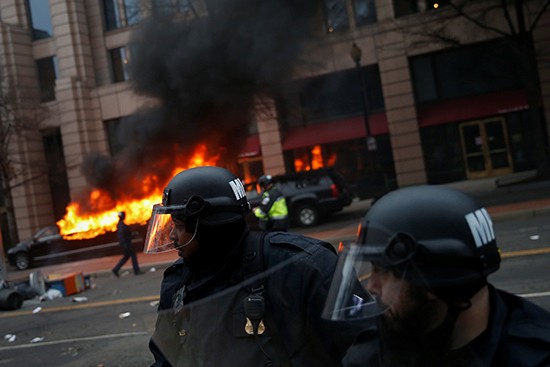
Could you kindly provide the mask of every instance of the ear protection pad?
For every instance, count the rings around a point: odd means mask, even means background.
[[[185,211],[185,216],[187,217],[194,216],[202,212],[206,207],[206,203],[204,199],[200,196],[196,195],[192,195],[187,201]]]
[[[402,233],[398,233],[391,237],[381,259],[381,265],[385,268],[389,269],[405,265],[414,257],[418,250],[416,239],[407,234]]]

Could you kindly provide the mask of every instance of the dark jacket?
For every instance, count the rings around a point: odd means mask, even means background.
[[[550,313],[533,303],[522,298],[494,288],[493,286],[489,286],[491,307],[489,324],[487,329],[467,346],[474,357],[471,366],[480,367],[537,367],[550,366]],[[381,367],[378,356],[378,340],[375,333],[364,333],[359,337],[357,342],[348,350],[343,362],[344,367],[366,366]]]
[[[125,224],[123,220],[119,220],[117,224],[117,234],[119,241],[120,245],[125,246],[130,246],[132,241],[132,234],[131,230],[129,226]]]
[[[174,295],[191,276],[181,258],[165,271],[161,289],[161,295],[156,330],[149,345],[157,361],[153,366],[265,366],[269,360],[272,366],[338,366],[345,351],[355,336],[340,335],[320,317],[337,259],[333,246],[327,243],[295,234],[280,232],[266,233],[261,251],[250,250],[250,245],[245,244],[252,236],[247,236],[243,241],[243,262],[209,285],[200,281],[188,283],[185,294],[185,306],[176,314],[172,308]],[[262,295],[265,301],[265,313],[262,319],[266,330],[259,335],[249,335],[246,331],[245,301],[252,293]],[[256,253],[263,253],[262,268],[267,270],[258,277],[245,277],[247,263],[255,257]],[[164,356],[173,364],[167,363]]]

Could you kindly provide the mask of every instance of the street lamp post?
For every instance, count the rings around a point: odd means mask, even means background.
[[[385,185],[380,182],[380,178],[378,170],[377,157],[377,145],[374,136],[372,136],[369,121],[368,112],[367,83],[361,71],[361,65],[360,63],[362,54],[361,50],[354,42],[350,51],[350,55],[355,64],[357,72],[357,75],[360,81],[362,90],[361,96],[364,121],[366,132],[367,155],[368,167],[362,180],[363,187],[360,190],[368,195],[377,196],[379,192]]]
[[[361,83],[362,93],[362,104],[364,120],[366,131],[366,135],[367,149],[370,151],[374,151],[377,149],[376,142],[375,138],[371,134],[369,120],[368,116],[367,97],[367,88],[366,81],[361,72],[361,66],[360,64],[362,53],[361,49],[354,42],[350,51],[350,55],[356,66],[357,74],[359,79]]]

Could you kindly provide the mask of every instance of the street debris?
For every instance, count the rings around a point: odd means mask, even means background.
[[[529,237],[530,239],[531,240],[535,241],[540,239],[540,236],[538,235],[533,235]]]
[[[52,300],[58,298],[63,298],[63,295],[61,291],[57,289],[51,288],[49,289],[39,297],[40,302],[41,301]]]
[[[43,308],[39,306],[37,307],[34,309],[33,309],[32,313],[35,314],[39,313],[42,309]]]
[[[14,334],[6,334],[4,338],[9,342],[10,342],[10,343],[15,341],[16,339],[16,335]]]
[[[79,296],[81,297],[73,297],[72,300],[73,302],[80,303],[88,301],[88,298],[83,296]]]
[[[149,270],[149,272],[156,272],[156,268],[155,267],[151,267]]]
[[[148,304],[152,307],[157,307],[159,303],[159,300],[155,300],[157,301],[153,301]]]
[[[42,342],[44,339],[44,337],[37,337],[33,338],[30,342],[31,343],[35,343]]]
[[[123,319],[127,318],[131,316],[131,313],[129,312],[125,312],[120,314],[119,313],[119,318],[122,319]]]

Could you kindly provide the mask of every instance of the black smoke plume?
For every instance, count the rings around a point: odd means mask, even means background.
[[[305,43],[311,35],[311,20],[318,16],[318,0],[205,0],[204,4],[189,0],[189,13],[170,17],[152,17],[140,24],[132,35],[130,45],[130,81],[136,93],[150,97],[156,101],[154,107],[144,108],[121,123],[118,136],[125,144],[124,151],[112,157],[96,154],[88,155],[83,165],[83,171],[90,186],[105,190],[115,201],[136,193],[140,187],[131,187],[131,183],[150,173],[167,176],[172,172],[166,167],[173,155],[186,155],[200,141],[212,148],[224,147],[223,156],[235,162],[239,149],[245,140],[255,104],[262,96],[277,95],[283,82],[291,77]]]

